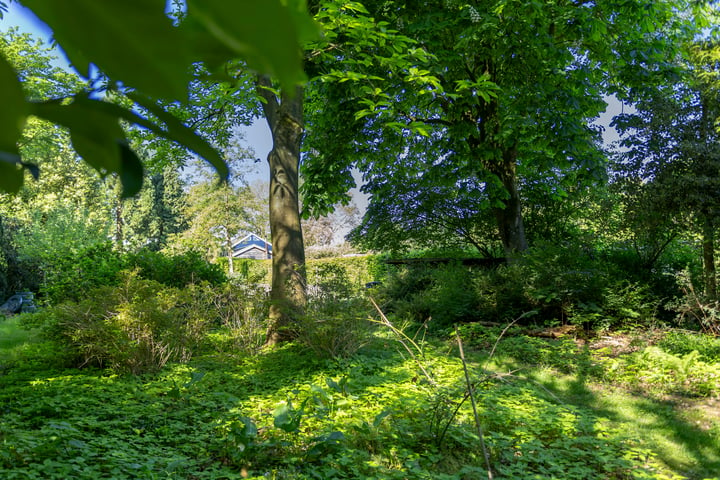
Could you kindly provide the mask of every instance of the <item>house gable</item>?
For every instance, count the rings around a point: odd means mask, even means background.
[[[272,245],[268,242],[255,234],[250,234],[235,242],[232,251],[233,257],[238,258],[267,259],[272,258]]]

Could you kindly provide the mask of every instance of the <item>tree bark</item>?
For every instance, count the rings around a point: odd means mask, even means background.
[[[116,183],[114,191],[115,209],[114,207],[115,221],[115,239],[116,249],[122,253],[124,250],[124,234],[123,203],[124,201],[122,197],[122,185],[119,178],[116,178]]]
[[[304,130],[303,119],[303,91],[299,86],[292,97],[283,92],[280,98],[273,92],[270,78],[263,76],[258,79],[258,93],[264,98],[263,109],[272,134],[273,147],[268,156],[270,172],[269,211],[272,245],[273,245],[270,323],[267,334],[266,345],[272,346],[291,339],[297,334],[292,329],[299,316],[303,314],[306,302],[305,259],[304,246],[299,209],[299,169],[301,141]]]
[[[234,264],[232,236],[231,237],[230,229],[228,226],[230,222],[227,222],[224,227],[225,235],[226,250],[228,257],[228,272],[230,276],[234,276]],[[225,195],[224,196],[224,203],[223,207],[226,213],[230,211],[229,203],[230,203],[229,197],[230,193],[228,184],[224,188]]]
[[[228,272],[230,276],[234,276],[234,263],[232,238],[227,227],[225,227],[225,238],[226,250],[228,257]]]
[[[517,151],[513,148],[503,151],[502,162],[489,170],[500,179],[509,196],[503,200],[504,208],[494,208],[493,210],[498,226],[506,257],[511,258],[513,254],[525,251],[528,247],[522,214],[522,205],[518,189],[516,168],[517,158]]]
[[[714,245],[714,241],[715,229],[713,220],[709,215],[705,215],[703,221],[702,243],[705,285],[705,293],[709,301],[715,301],[717,298],[717,280],[715,264]]]

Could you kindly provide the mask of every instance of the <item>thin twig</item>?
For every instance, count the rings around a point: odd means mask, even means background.
[[[477,409],[477,406],[474,393],[474,386],[471,381],[464,354],[462,343],[457,325],[456,324],[455,329],[459,350],[469,394],[470,396],[475,422],[480,440],[481,445],[485,460],[487,469],[488,480],[493,480],[492,467],[491,469],[489,454],[485,444],[483,430],[480,421]]]

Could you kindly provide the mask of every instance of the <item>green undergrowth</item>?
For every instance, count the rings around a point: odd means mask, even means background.
[[[20,317],[11,317],[7,318],[0,316],[0,372],[9,368],[28,352],[32,351],[39,342],[35,333],[24,329],[20,328]]]
[[[483,441],[495,479],[714,479],[720,469],[720,423],[681,402],[711,402],[720,392],[717,384],[700,388],[698,383],[679,384],[668,374],[655,383],[633,383],[632,378],[648,376],[669,359],[642,350],[617,357],[567,339],[548,340],[525,336],[520,331],[467,327],[460,330],[482,430],[477,427],[454,334],[404,347],[385,330],[377,331],[373,341],[349,358],[337,360],[321,359],[309,349],[293,344],[255,355],[209,352],[182,364],[168,363],[162,371],[140,375],[117,375],[98,369],[59,369],[53,366],[56,352],[43,350],[43,343],[16,352],[19,341],[0,344],[0,444],[0,479],[237,479],[242,478],[311,479],[488,479]],[[708,356],[688,364],[686,379],[703,373],[712,360]],[[659,344],[657,350],[681,361],[688,353],[673,353]]]

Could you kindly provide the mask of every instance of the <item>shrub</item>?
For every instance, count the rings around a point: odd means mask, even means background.
[[[429,325],[438,328],[446,327],[456,322],[466,322],[478,319],[480,315],[478,307],[480,302],[479,294],[472,272],[466,267],[455,263],[438,267],[433,273],[431,286],[427,291],[427,305],[430,321]]]
[[[314,284],[311,289],[305,317],[300,321],[296,333],[298,341],[319,356],[329,358],[340,358],[352,355],[369,342],[373,324],[369,321],[370,305],[365,298],[357,294],[343,267],[332,263],[319,264],[314,273]]]
[[[655,346],[650,346],[641,351],[616,358],[608,358],[604,359],[606,379],[616,384],[622,384],[649,394],[665,395],[670,393],[691,396],[714,396],[720,392],[720,375],[715,364],[710,364],[701,360],[699,353],[695,350],[683,355],[668,353]]]
[[[704,361],[712,363],[720,363],[720,338],[709,336],[701,333],[685,331],[670,331],[662,338],[658,344],[660,348],[668,353],[681,356],[686,355],[694,351],[698,352],[699,358]]]
[[[510,320],[534,308],[525,294],[524,273],[519,265],[502,266],[496,269],[489,270],[469,268],[459,263],[435,266],[424,264],[403,266],[395,269],[393,273],[388,275],[376,295],[386,311],[391,312],[398,317],[411,319],[418,322],[424,322],[430,319],[429,326],[436,329],[443,328],[457,322],[468,322],[480,320],[502,322]]]
[[[143,278],[161,283],[165,285],[181,288],[193,283],[207,282],[215,285],[219,285],[227,280],[222,268],[205,260],[198,252],[191,251],[173,255],[169,255],[144,249],[136,253],[128,255],[128,267],[139,269],[139,275]]]
[[[272,266],[272,260],[235,259],[234,262],[235,276],[240,279],[241,279],[247,284],[260,284],[269,285],[271,284]],[[227,265],[227,259],[221,258],[224,264]]]
[[[716,299],[712,299],[695,288],[689,272],[687,270],[682,272],[677,276],[683,295],[673,301],[668,303],[668,307],[677,312],[677,319],[680,324],[690,324],[691,327],[701,330],[705,333],[716,336],[720,334],[720,302]]]
[[[222,351],[240,352],[254,354],[259,352],[265,341],[269,303],[268,297],[263,287],[238,281],[232,281],[220,286],[204,285],[187,287],[197,292],[198,298],[194,305],[200,309],[207,309],[205,315],[212,319],[213,324],[221,328],[211,334],[215,348]]]
[[[72,253],[56,258],[54,263],[45,273],[45,281],[40,293],[46,303],[53,305],[65,301],[79,301],[87,296],[91,290],[104,286],[110,286],[118,284],[118,273],[126,266],[126,262],[118,252],[114,250],[111,242],[103,242],[82,249],[76,253]]]
[[[353,292],[358,293],[362,291],[367,283],[379,279],[373,275],[374,263],[374,256],[354,256],[348,257],[313,259],[307,261],[307,273],[309,285],[328,281],[327,277],[342,275],[346,288]]]
[[[324,358],[346,358],[354,354],[361,348],[370,342],[373,325],[370,321],[366,310],[367,304],[359,302],[350,302],[337,309],[334,314],[328,315],[311,309],[305,317],[298,324],[297,341],[311,350],[318,356]]]
[[[66,302],[34,315],[27,324],[42,322],[45,336],[65,344],[76,354],[76,365],[81,366],[89,365],[110,368],[115,371],[135,374],[159,369],[169,361],[187,361],[198,347],[211,323],[205,315],[197,315],[198,310],[191,306],[199,300],[189,291],[165,286],[156,281],[139,278],[137,271],[123,271],[118,286],[105,286],[94,290],[85,298],[77,302]]]

